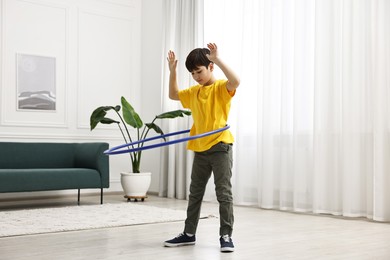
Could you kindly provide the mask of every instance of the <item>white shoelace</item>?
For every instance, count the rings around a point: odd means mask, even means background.
[[[230,242],[230,236],[228,235],[223,235],[222,238],[225,242]]]

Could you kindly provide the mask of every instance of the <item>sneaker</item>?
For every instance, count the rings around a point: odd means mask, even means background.
[[[173,247],[189,245],[194,245],[196,240],[195,235],[191,236],[191,237],[187,235],[187,234],[183,232],[174,238],[170,240],[165,241],[164,246],[169,247]]]
[[[232,240],[230,236],[228,235],[224,235],[220,237],[221,252],[233,252],[234,250],[234,245]]]

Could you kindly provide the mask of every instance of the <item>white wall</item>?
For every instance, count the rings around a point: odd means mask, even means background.
[[[103,105],[113,105],[120,104],[120,96],[125,96],[140,113],[144,117],[151,117],[160,111],[160,90],[158,46],[160,46],[161,32],[157,27],[162,25],[159,20],[161,16],[161,1],[120,0],[0,0],[0,110],[0,141],[92,142],[97,141],[108,141],[111,146],[123,143],[115,126],[99,126],[92,133],[89,129],[89,117],[94,108]],[[57,102],[55,111],[29,110],[17,110],[16,55],[17,53],[54,57],[56,61],[56,94]],[[130,170],[130,162],[127,155],[110,156],[110,165],[111,191],[121,191],[119,171]],[[143,162],[150,171],[158,171],[159,163],[159,153],[156,151],[145,154]],[[158,191],[158,180],[154,178],[151,191]],[[146,7],[150,12],[141,9],[143,2]],[[144,17],[142,26],[141,15]]]

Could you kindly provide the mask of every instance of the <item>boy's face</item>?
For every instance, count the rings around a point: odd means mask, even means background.
[[[213,63],[210,63],[208,67],[202,66],[198,67],[194,70],[191,73],[191,74],[193,78],[198,84],[203,85],[209,85],[213,83],[213,73],[212,75],[213,67]]]

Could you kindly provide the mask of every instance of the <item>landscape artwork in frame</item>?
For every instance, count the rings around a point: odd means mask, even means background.
[[[53,57],[49,57],[25,54],[21,54],[17,53],[17,106],[19,110],[35,110],[56,111],[56,59]]]

